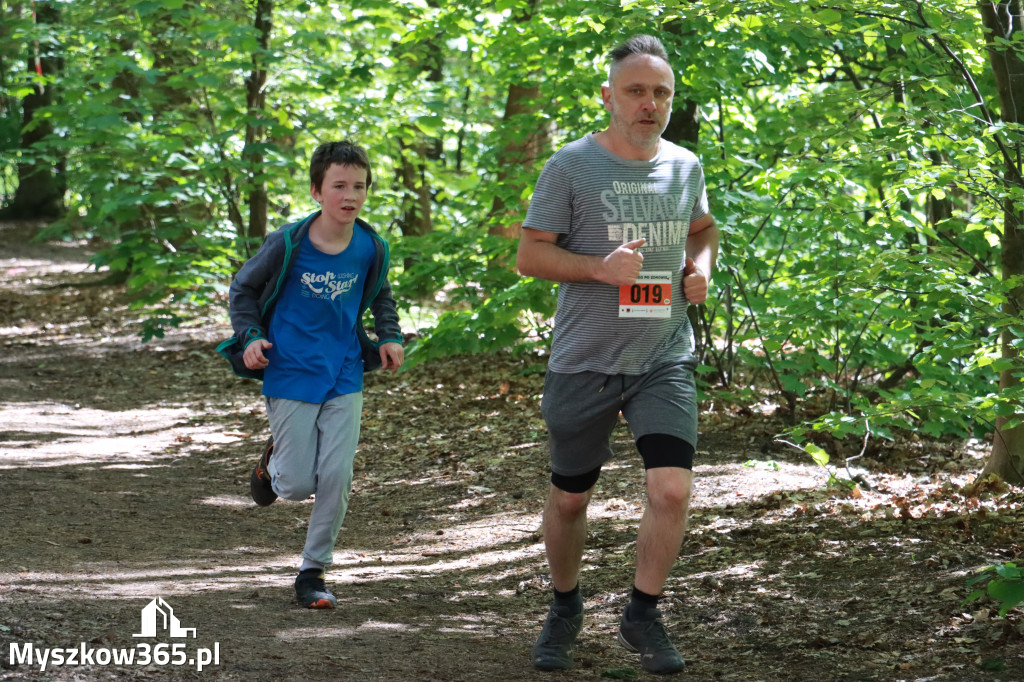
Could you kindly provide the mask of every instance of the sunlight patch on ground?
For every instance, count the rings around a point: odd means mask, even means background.
[[[276,635],[278,639],[288,642],[297,642],[312,639],[337,639],[350,640],[361,635],[371,635],[379,633],[392,634],[414,634],[420,632],[422,628],[413,624],[403,623],[372,621],[367,621],[359,625],[347,627],[335,627],[295,628],[279,631]]]
[[[727,532],[739,528],[751,525],[749,520],[745,521],[740,519],[729,517],[717,517],[706,520],[704,515],[697,513],[691,514],[691,521],[695,522],[700,521],[700,531]]]
[[[251,498],[240,496],[220,495],[194,500],[191,502],[194,504],[200,504],[221,507],[251,508],[253,504]]]
[[[91,334],[89,334],[91,323],[87,320],[63,321],[59,334],[55,334],[48,329],[51,325],[40,326],[30,323],[22,327],[0,327],[0,337],[9,336],[20,339],[38,334],[44,334],[48,336],[48,340],[58,342],[71,340],[77,343],[86,343],[91,341]],[[54,359],[61,359],[60,354],[54,353],[50,357]],[[77,328],[87,332],[84,336],[82,333],[73,333]]]
[[[188,415],[191,411],[181,408],[176,409],[132,410],[117,412],[75,407],[67,404],[50,402],[33,402],[29,403],[0,403],[0,421],[7,431],[18,431],[35,434],[86,435],[127,433],[133,435],[144,429],[159,429]]]
[[[433,575],[448,573],[464,575],[464,582],[479,580],[491,581],[491,576],[476,578],[470,577],[465,571],[489,568],[500,568],[509,564],[537,559],[543,555],[543,547],[539,545],[516,549],[511,548],[482,552],[474,552],[463,554],[455,550],[450,560],[430,560],[437,558],[414,553],[399,556],[391,561],[385,560],[384,555],[380,555],[377,562],[370,561],[364,564],[342,569],[335,566],[330,569],[331,581],[357,583],[387,580],[412,580],[422,575]],[[394,554],[388,554],[387,558],[393,558]]]
[[[277,638],[286,642],[300,642],[312,639],[339,639],[348,640],[358,635],[360,629],[358,625],[355,627],[327,627],[305,628],[296,628],[278,632],[276,636]]]
[[[56,334],[42,327],[29,324],[22,327],[0,327],[0,338],[7,336],[20,346],[19,354],[23,362],[29,363],[58,365],[66,362],[70,351],[80,357],[100,357],[106,355],[130,353],[155,354],[172,351],[193,350],[197,339],[213,344],[231,334],[229,327],[197,331],[185,328],[168,328],[158,345],[155,341],[143,342],[139,331],[143,322],[142,318],[113,330],[107,330],[106,334],[90,333],[91,324],[87,321],[65,321],[60,324],[64,331]],[[84,333],[71,334],[66,331],[80,327]],[[154,371],[152,376],[157,377],[159,373]],[[227,363],[223,365],[227,372]]]
[[[632,502],[619,498],[612,497],[600,500],[595,497],[591,502],[588,508],[588,519],[602,519],[621,520],[625,519],[638,520],[643,513],[644,507],[639,501]]]
[[[763,497],[771,492],[821,488],[825,480],[819,467],[796,465],[785,462],[778,462],[778,469],[755,468],[756,474],[761,480],[752,489],[750,485],[751,468],[740,464],[728,464],[694,467],[694,481],[691,508],[696,509],[722,506],[744,502]],[[702,485],[702,479],[716,477],[713,485]],[[707,495],[707,489],[715,492],[714,498]],[[731,491],[723,494],[722,490]]]
[[[493,515],[465,524],[455,524],[441,531],[433,531],[429,533],[416,533],[406,537],[410,543],[418,542],[423,543],[414,549],[425,551],[464,551],[472,549],[486,548],[502,542],[518,542],[528,535],[536,531],[540,524],[540,514],[505,513]]]
[[[369,630],[392,631],[401,631],[403,632],[411,630],[407,624],[399,623],[394,623],[374,621],[368,621],[362,625],[360,629]]]
[[[75,572],[69,571],[58,574],[30,571],[0,572],[0,605],[8,600],[8,594],[16,590],[20,593],[37,592],[43,595],[49,594],[54,584],[61,583],[63,592],[88,598],[129,599],[174,595],[192,595],[198,591],[223,590],[250,590],[262,587],[279,587],[285,583],[290,584],[296,561],[292,554],[286,558],[270,558],[258,565],[249,565],[198,567],[195,560],[176,565],[172,561],[154,568],[126,569],[122,566],[111,566],[106,571],[97,566]]]
[[[50,255],[39,259],[30,258],[6,259],[0,259],[0,270],[8,277],[12,278],[22,276],[26,278],[39,276],[45,274],[53,273],[95,271],[87,262],[55,261]],[[67,252],[72,253],[70,245]]]
[[[478,635],[498,635],[494,625],[471,624],[467,624],[460,627],[441,627],[436,630],[440,633],[453,634],[462,634],[468,632]]]
[[[533,530],[532,516],[527,523],[519,515],[501,515],[476,523],[454,526],[445,530],[443,535],[423,534],[418,538],[424,544],[395,551],[364,552],[350,549],[335,552],[335,563],[328,569],[332,583],[349,584],[394,580],[413,580],[421,576],[448,573],[462,576],[462,584],[488,583],[502,579],[524,562],[534,562],[543,558],[543,545],[539,543],[516,545]],[[174,595],[214,590],[250,590],[266,587],[278,588],[289,585],[297,563],[296,555],[260,547],[238,547],[210,552],[205,560],[155,562],[132,567],[110,562],[82,563],[60,576],[61,583],[79,586],[68,591],[92,598],[127,599]],[[44,592],[58,576],[17,567],[14,571],[0,572],[0,603],[11,590]],[[203,504],[232,507],[249,506],[249,501],[240,496],[217,496],[199,500]],[[471,576],[468,571],[481,572]]]
[[[501,621],[493,612],[487,613],[465,614],[441,616],[440,620],[451,621],[457,623],[463,623],[470,627],[476,628],[488,624]],[[477,596],[487,597],[487,593],[480,593]]]
[[[4,327],[0,326],[0,337],[8,336],[19,337],[29,334],[36,333],[40,330],[38,326],[30,324],[24,327],[12,326],[14,327]]]
[[[161,458],[157,453],[165,449],[169,443],[155,439],[149,442],[140,442],[139,438],[130,436],[116,437],[107,437],[99,436],[95,438],[64,439],[36,447],[30,450],[5,447],[0,447],[0,470],[13,468],[42,467],[50,467],[87,464],[108,464],[112,459],[124,461],[155,461]],[[163,459],[173,459],[174,455],[164,455]]]
[[[972,459],[983,462],[988,458],[991,453],[992,448],[992,444],[978,439],[973,438],[966,441],[962,449],[964,454]]]
[[[484,505],[487,500],[496,497],[492,489],[482,486],[470,486],[467,491],[468,497],[453,504],[448,506],[448,509],[461,511],[470,509]]]
[[[246,438],[249,434],[226,432],[216,426],[187,426],[187,420],[197,414],[193,410],[181,407],[157,407],[141,410],[111,411],[50,402],[32,403],[0,403],[0,469],[96,464],[102,464],[104,468],[144,468],[148,465],[160,465],[188,454],[179,450],[168,452],[174,445],[195,444],[196,449],[201,446],[230,444]]]
[[[720,572],[720,575],[747,577],[753,579],[761,572],[762,568],[758,563],[751,563],[747,564],[742,564],[731,566]]]

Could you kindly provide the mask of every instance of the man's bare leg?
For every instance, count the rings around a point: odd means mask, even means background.
[[[592,490],[582,493],[569,493],[551,485],[544,513],[544,540],[555,594],[544,625],[532,652],[534,667],[543,670],[562,670],[570,668],[573,663],[572,653],[583,622],[582,601],[578,587],[579,570],[586,538],[586,513]]]
[[[637,564],[633,594],[621,620],[618,639],[627,649],[640,653],[642,667],[649,672],[665,674],[679,672],[685,668],[685,662],[668,636],[657,608],[657,599],[676,560],[685,533],[692,480],[692,471],[677,467],[659,467],[647,470],[648,505],[642,518],[638,535]]]
[[[635,586],[646,594],[656,595],[660,593],[671,569],[677,559],[687,525],[689,503],[692,487],[692,470],[675,467],[662,467],[647,470],[648,504],[643,515],[638,532]]]
[[[555,589],[561,592],[568,592],[576,588],[587,532],[587,508],[594,488],[584,493],[569,493],[551,485],[544,513],[544,541],[553,584]]]

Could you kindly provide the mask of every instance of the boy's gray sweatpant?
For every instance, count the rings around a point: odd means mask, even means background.
[[[273,489],[281,498],[300,502],[315,493],[315,499],[309,522],[303,558],[324,566],[332,564],[333,550],[346,513],[353,475],[353,463],[359,436],[362,404],[362,392],[337,396],[321,404],[278,398],[266,398],[267,410],[274,441],[274,449],[268,465]]]

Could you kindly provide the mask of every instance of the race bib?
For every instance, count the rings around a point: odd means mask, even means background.
[[[621,286],[619,300],[619,317],[648,318],[667,318],[671,316],[672,280],[672,271],[641,271],[635,283]]]

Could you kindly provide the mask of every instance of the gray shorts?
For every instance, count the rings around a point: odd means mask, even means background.
[[[542,404],[542,411],[549,433],[550,466],[554,473],[565,476],[575,476],[592,471],[611,458],[610,438],[621,411],[629,425],[635,441],[647,434],[664,434],[677,437],[697,447],[697,398],[694,377],[696,360],[688,359],[680,363],[658,366],[643,375],[609,375],[593,372],[567,374],[548,371],[546,376]]]

